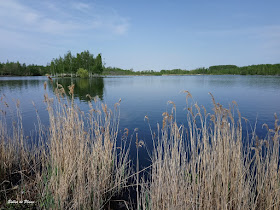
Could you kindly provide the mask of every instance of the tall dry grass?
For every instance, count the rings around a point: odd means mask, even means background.
[[[20,111],[20,103],[18,100],[15,105],[16,113],[9,125],[7,124],[6,115],[11,113],[10,105],[6,101],[6,95],[1,96],[0,103],[0,169],[0,202],[1,206],[9,200],[19,200],[30,199],[34,197],[34,174],[35,172],[34,167],[36,167],[33,163],[33,152],[30,147],[26,143],[28,137],[24,136],[23,129],[21,112]]]
[[[259,140],[254,134],[250,141],[250,146],[243,141],[244,137],[242,134],[242,119],[235,102],[227,109],[215,102],[214,98],[211,94],[213,100],[214,110],[213,114],[207,113],[204,107],[200,107],[196,104],[187,108],[187,126],[178,126],[175,119],[176,106],[172,101],[173,107],[170,113],[164,113],[162,128],[158,127],[159,134],[155,142],[152,159],[152,167],[148,181],[142,181],[141,188],[141,197],[138,201],[139,208],[144,209],[280,209],[280,180],[279,157],[279,133],[280,127],[277,123],[278,119],[276,118],[274,129],[269,129],[268,137],[264,140]],[[187,91],[187,103],[191,95]],[[234,116],[235,112],[238,115],[237,120]]]
[[[1,192],[7,194],[1,198],[7,208],[7,200],[22,200],[27,199],[31,201],[35,201],[35,207],[43,209],[100,209],[105,207],[112,196],[120,192],[125,185],[130,174],[130,163],[128,156],[129,150],[123,141],[121,145],[117,145],[117,140],[119,121],[119,103],[116,103],[113,111],[108,109],[107,105],[102,103],[96,98],[89,101],[89,113],[83,113],[74,102],[74,86],[69,86],[70,100],[61,84],[57,84],[55,98],[51,98],[45,93],[45,100],[49,116],[49,125],[48,130],[44,130],[38,117],[38,131],[37,139],[33,139],[36,143],[31,147],[24,138],[21,117],[19,113],[18,118],[18,122],[14,126],[13,134],[9,135],[3,117],[0,122],[0,162],[2,182]],[[22,198],[17,197],[15,192],[7,193],[13,190],[14,186],[10,184],[3,185],[6,182],[11,182],[11,174],[18,173],[22,176],[16,178],[16,184],[18,189],[29,189],[29,191],[34,193],[28,197],[19,190],[18,193]],[[27,182],[22,182],[28,177]],[[23,169],[26,173],[22,173]]]
[[[90,113],[86,114],[80,110],[78,106],[74,104],[74,86],[69,86],[69,93],[72,99],[68,100],[63,87],[58,85],[56,92],[58,103],[54,103],[46,94],[45,97],[49,114],[50,127],[47,145],[49,156],[45,159],[46,167],[44,167],[43,176],[39,177],[38,183],[43,183],[40,193],[43,199],[42,203],[50,205],[51,208],[58,209],[99,209],[104,207],[111,196],[120,191],[125,184],[130,173],[130,165],[128,157],[128,149],[121,147],[117,147],[117,140],[119,121],[119,103],[115,104],[115,110],[111,111],[103,104],[95,98],[89,102]]]
[[[138,150],[143,144],[136,134],[137,158],[135,178],[136,183],[131,185],[136,187],[137,209],[280,209],[279,128],[277,115],[274,128],[270,130],[266,124],[268,133],[265,139],[260,139],[254,134],[247,136],[243,136],[244,130],[243,126],[246,121],[241,116],[235,102],[227,109],[217,103],[212,95],[214,109],[212,113],[208,113],[204,108],[194,104],[187,107],[187,122],[185,126],[176,124],[176,107],[173,102],[169,102],[172,106],[171,112],[163,112],[163,121],[161,127],[158,123],[158,136],[152,136],[154,143],[151,168],[148,179],[140,176]],[[0,195],[1,207],[11,207],[6,204],[8,200],[25,200],[35,201],[35,207],[43,209],[101,209],[107,207],[111,198],[123,189],[132,175],[128,155],[129,149],[124,140],[128,135],[128,129],[121,144],[117,144],[119,121],[119,103],[116,103],[113,110],[109,110],[107,106],[95,98],[89,101],[89,112],[84,114],[74,102],[74,86],[68,86],[70,98],[63,87],[57,83],[55,98],[49,98],[46,92],[45,97],[50,123],[47,130],[42,126],[38,115],[38,122],[36,139],[31,140],[37,143],[30,145],[24,135],[19,103],[16,104],[17,112],[12,128],[7,127],[5,109],[10,107],[1,97],[0,142]],[[191,93],[187,92],[186,101],[188,106],[191,97]]]

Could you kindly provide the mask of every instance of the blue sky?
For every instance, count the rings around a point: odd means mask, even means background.
[[[15,61],[45,65],[54,58],[62,56],[69,50],[73,53],[88,50],[95,55],[101,52],[107,67],[111,66],[137,70],[155,70],[180,68],[185,69],[194,69],[200,67],[207,67],[220,64],[234,64],[240,66],[265,63],[280,63],[280,1],[236,0],[229,1],[201,0],[186,1],[176,0],[170,1],[142,0],[124,0],[60,1],[44,0],[0,0],[0,62]]]

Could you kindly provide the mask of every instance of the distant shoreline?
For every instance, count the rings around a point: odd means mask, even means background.
[[[137,75],[139,74],[132,74],[134,75],[128,74],[107,74],[105,75],[101,75],[89,77],[90,78],[101,78],[99,77],[105,78],[109,76],[110,77],[112,77],[117,76],[115,77],[124,76],[135,76],[133,77],[142,76],[156,76],[154,77],[163,76],[220,76],[224,75],[243,76],[273,76],[280,77],[280,74],[271,75],[267,74],[266,75],[254,74],[255,75],[248,74],[244,75],[240,74],[165,74],[161,75],[145,74]],[[22,75],[0,75],[0,78],[7,77],[43,77],[47,77],[47,75],[35,75],[37,76],[29,75],[30,76]],[[53,78],[80,78],[80,77],[62,76],[50,76]]]

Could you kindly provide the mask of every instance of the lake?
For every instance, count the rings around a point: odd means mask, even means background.
[[[143,140],[147,147],[151,149],[151,136],[148,123],[143,118],[148,115],[152,130],[156,132],[156,127],[157,123],[162,123],[162,113],[171,110],[172,106],[166,102],[173,101],[176,105],[176,118],[178,123],[186,124],[186,94],[181,90],[188,90],[192,95],[195,102],[206,107],[207,111],[211,112],[213,106],[209,92],[213,94],[216,101],[226,107],[233,101],[237,102],[242,116],[248,119],[252,127],[256,126],[256,133],[261,137],[265,137],[266,133],[266,129],[261,127],[265,122],[270,128],[274,128],[274,113],[280,116],[280,76],[250,76],[228,75],[189,75],[186,76],[110,76],[102,78],[82,79],[64,78],[54,78],[54,84],[57,82],[66,87],[73,83],[75,84],[74,94],[76,103],[80,106],[81,110],[88,111],[88,99],[85,95],[97,96],[111,108],[121,97],[120,116],[120,131],[128,127],[130,135],[136,127],[138,128],[139,138]],[[54,97],[54,89],[51,85],[47,77],[0,77],[0,95],[4,96],[2,100],[9,104],[7,115],[8,122],[15,118],[15,100],[20,99],[20,108],[22,115],[25,135],[33,135],[29,132],[34,131],[37,121],[35,108],[32,103],[33,100],[43,124],[48,125],[48,114],[46,110],[46,106],[44,102],[44,81],[48,82],[47,92],[50,97]],[[144,163],[149,159],[145,151],[140,151],[140,162]],[[135,155],[135,144],[132,144],[131,153]]]

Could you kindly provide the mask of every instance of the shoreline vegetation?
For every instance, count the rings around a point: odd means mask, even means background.
[[[88,95],[91,100],[89,104],[89,113],[84,114],[74,102],[74,85],[68,86],[70,97],[66,95],[66,90],[58,83],[55,90],[56,98],[50,98],[46,92],[44,98],[48,112],[50,125],[46,130],[41,123],[37,112],[38,123],[35,137],[31,139],[23,134],[22,118],[20,112],[20,102],[17,100],[17,120],[13,122],[12,131],[8,129],[6,121],[6,112],[2,111],[0,122],[0,208],[15,208],[19,209],[32,207],[40,209],[101,209],[108,205],[109,199],[121,190],[126,184],[131,174],[130,160],[128,160],[128,150],[125,135],[121,145],[117,145],[117,140],[119,121],[119,104],[116,102],[114,110],[110,110],[96,98],[92,98]],[[1,110],[7,110],[9,106],[5,101],[5,95],[1,99]],[[26,200],[34,204],[20,203]],[[45,91],[47,87],[47,81],[44,84]],[[18,201],[19,203],[11,203],[11,201]]]
[[[203,67],[192,70],[177,69],[156,71],[152,70],[135,71],[132,69],[127,70],[115,67],[105,67],[102,61],[102,57],[100,53],[95,57],[88,50],[74,55],[69,51],[62,57],[52,59],[52,61],[45,66],[41,65],[26,65],[25,63],[13,62],[0,63],[0,76],[38,76],[49,75],[57,77],[79,77],[86,78],[96,76],[119,75],[129,75],[133,76],[150,75],[158,76],[171,75],[200,75],[198,74],[207,75],[276,75],[280,76],[280,64],[262,64],[245,66],[239,67],[235,65],[219,65],[211,66],[208,68]],[[83,72],[82,74],[77,74],[81,68]]]
[[[162,113],[162,123],[157,125],[158,131],[151,131],[151,139],[153,146],[151,156],[151,165],[145,169],[139,170],[138,150],[145,148],[145,142],[139,139],[137,130],[120,132],[119,127],[120,100],[111,110],[97,98],[90,98],[88,113],[82,112],[74,101],[74,85],[70,85],[68,89],[59,84],[52,84],[52,80],[44,83],[44,89],[49,85],[56,85],[55,98],[49,98],[46,91],[44,97],[49,116],[50,125],[46,128],[42,125],[38,116],[37,134],[35,139],[29,139],[23,133],[22,117],[20,113],[20,101],[17,102],[17,116],[10,131],[7,126],[6,113],[10,106],[5,102],[5,96],[1,96],[0,133],[0,198],[1,208],[17,208],[32,207],[42,209],[107,209],[112,208],[112,203],[119,202],[126,208],[141,209],[280,209],[280,171],[279,166],[280,128],[276,114],[274,128],[267,128],[267,134],[265,139],[259,139],[254,132],[247,132],[247,136],[243,136],[244,126],[248,121],[240,115],[236,101],[227,108],[216,102],[211,93],[214,112],[208,113],[205,108],[193,102],[191,94],[185,90],[186,97],[187,125],[178,125],[176,121],[176,105],[169,100],[170,111]],[[136,145],[137,159],[136,163],[132,163],[129,157],[129,149]],[[136,193],[136,203],[132,202],[127,191],[128,187],[133,187]],[[9,203],[9,201],[27,201],[30,203]],[[145,120],[150,126],[149,117],[145,116]],[[115,195],[122,199],[114,199]],[[132,168],[136,164],[136,171]]]

